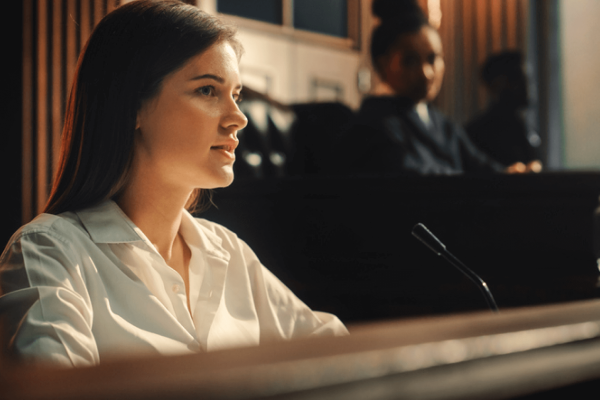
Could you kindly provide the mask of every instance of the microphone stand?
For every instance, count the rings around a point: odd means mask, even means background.
[[[421,241],[435,253],[439,256],[441,256],[465,275],[474,283],[478,286],[486,301],[489,308],[494,312],[500,312],[490,290],[485,282],[475,273],[465,265],[446,249],[446,246],[421,223],[419,223],[412,229],[412,235]]]

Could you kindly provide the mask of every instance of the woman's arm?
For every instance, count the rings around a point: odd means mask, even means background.
[[[78,255],[69,242],[48,228],[28,231],[15,236],[11,241],[0,258],[0,313],[5,342],[1,345],[21,360],[63,366],[81,366],[99,363],[98,350],[92,332],[93,314],[80,264],[77,260]]]
[[[237,243],[242,257],[247,266],[255,305],[260,327],[260,343],[270,340],[291,339],[314,336],[339,336],[348,334],[347,329],[337,317],[331,314],[312,310],[259,261],[252,249],[243,241],[236,237]]]

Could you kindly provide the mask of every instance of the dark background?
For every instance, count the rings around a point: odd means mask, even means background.
[[[304,178],[272,179],[259,182],[239,180],[229,188],[216,190],[214,198],[216,206],[199,216],[222,224],[235,232],[252,247],[263,263],[312,308],[336,313],[344,322],[399,318],[487,309],[486,304],[477,286],[411,235],[412,227],[421,221],[445,243],[450,251],[487,282],[500,308],[556,303],[596,297],[598,276],[593,243],[593,215],[600,191],[600,173],[551,173],[538,175],[524,175],[412,177],[408,176]]]

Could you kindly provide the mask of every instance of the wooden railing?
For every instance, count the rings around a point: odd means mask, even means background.
[[[555,390],[570,390],[569,399],[581,385],[591,385],[600,378],[600,302],[595,300],[558,305],[506,310],[498,314],[486,312],[432,318],[383,322],[350,327],[351,335],[346,337],[309,339],[201,354],[158,358],[104,361],[100,366],[68,370],[36,369],[3,365],[1,397],[13,399],[162,399],[167,398],[190,399],[388,399],[504,399]]]

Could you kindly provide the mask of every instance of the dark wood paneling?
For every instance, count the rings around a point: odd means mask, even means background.
[[[34,206],[34,181],[33,177],[34,147],[33,143],[34,131],[34,109],[35,105],[34,84],[34,50],[35,28],[34,19],[35,5],[34,0],[24,0],[23,5],[23,59],[22,64],[23,78],[22,141],[22,217],[23,221],[28,221],[32,218]]]
[[[519,49],[525,52],[526,46],[525,32],[527,28],[525,15],[528,9],[528,0],[446,0],[440,2],[442,13],[442,21],[439,30],[443,42],[446,65],[445,82],[435,103],[453,120],[460,123],[465,122],[487,106],[487,95],[479,80],[481,65],[490,54],[501,51]]]
[[[22,69],[23,73],[22,102],[22,170],[22,223],[28,222],[42,210],[47,200],[58,160],[65,108],[80,52],[95,26],[107,12],[111,11],[118,6],[119,0],[25,0],[23,4],[23,38]]]

